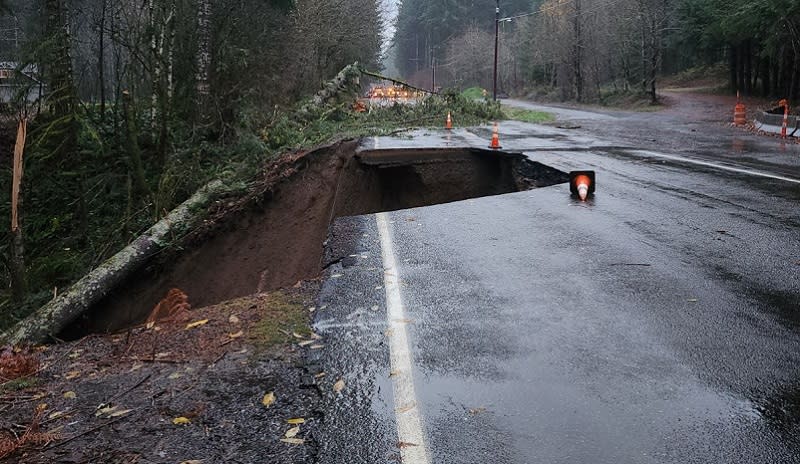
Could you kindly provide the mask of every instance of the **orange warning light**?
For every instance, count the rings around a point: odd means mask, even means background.
[[[586,201],[588,197],[594,194],[596,186],[595,179],[596,179],[596,175],[594,171],[574,171],[570,173],[570,190],[572,194],[579,197],[582,201]]]

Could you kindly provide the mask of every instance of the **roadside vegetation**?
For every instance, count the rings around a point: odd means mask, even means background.
[[[524,109],[513,107],[504,106],[502,112],[507,119],[515,120],[530,123],[536,123],[538,124],[552,122],[556,119],[554,115],[550,113]]]
[[[356,61],[362,69],[379,69],[380,31],[378,3],[372,0],[347,0],[343,2],[238,2],[234,5],[184,0],[132,2],[49,0],[4,0],[0,6],[0,21],[15,30],[21,40],[12,44],[0,41],[0,59],[16,62],[12,82],[17,91],[14,100],[4,104],[0,141],[8,148],[0,152],[0,215],[5,233],[0,245],[0,332],[51,299],[123,247],[212,179],[221,179],[233,189],[246,190],[250,180],[276,155],[341,138],[390,133],[406,127],[441,125],[448,110],[464,125],[498,117],[498,107],[446,93],[415,106],[390,106],[361,113],[354,110],[353,101],[372,82],[364,76],[360,84],[312,104],[308,98],[346,66]],[[20,195],[16,202],[20,228],[8,234],[12,205],[13,156],[9,156],[20,118],[28,121]],[[36,102],[40,81],[53,91]]]
[[[28,188],[25,206],[26,281],[29,291],[22,300],[15,300],[10,290],[0,292],[0,330],[6,329],[123,247],[210,180],[223,179],[227,184],[245,191],[248,184],[271,158],[287,151],[305,149],[337,139],[386,134],[418,126],[442,126],[448,112],[462,125],[476,124],[501,117],[499,107],[491,103],[469,100],[453,92],[439,97],[431,97],[414,106],[398,105],[372,109],[363,113],[354,112],[351,101],[323,106],[301,114],[301,105],[267,115],[251,113],[253,120],[244,122],[229,139],[214,141],[192,137],[189,127],[176,126],[174,149],[163,168],[151,163],[156,157],[146,136],[139,136],[145,163],[142,180],[146,188],[137,191],[128,157],[128,146],[118,141],[112,124],[99,122],[99,116],[93,111],[82,112],[77,149],[86,156],[84,165],[73,167],[70,177],[80,176],[88,186],[82,207],[87,211],[87,223],[78,222],[77,199],[65,206],[62,202],[68,182],[55,180],[49,164],[35,162],[44,155],[33,144],[26,174],[27,179],[43,179]],[[0,191],[0,217],[8,218],[10,214],[10,189]],[[47,128],[36,121],[30,127],[35,135]],[[10,185],[10,170],[3,170],[3,185]],[[135,123],[146,127],[146,114]],[[6,241],[0,250],[8,254],[10,245]],[[0,276],[11,279],[4,267]]]
[[[471,87],[464,90],[464,91],[460,94],[466,98],[475,100],[476,99],[480,99],[488,97],[488,91],[479,87]]]

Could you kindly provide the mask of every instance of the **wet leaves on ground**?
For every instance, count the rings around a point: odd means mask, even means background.
[[[276,397],[274,393],[275,392],[268,392],[268,393],[264,395],[261,402],[263,406],[268,407],[269,407],[276,401]]]
[[[333,386],[333,390],[334,392],[339,393],[345,388],[345,382],[343,379],[339,379]]]
[[[297,438],[283,438],[279,441],[286,443],[296,445],[301,445],[305,443],[305,440]]]
[[[204,320],[200,320],[187,324],[186,327],[187,330],[203,326],[209,322],[209,319],[202,319]]]
[[[412,402],[412,403],[406,405],[398,408],[396,410],[397,413],[401,414],[406,413],[410,411],[416,407],[416,402]]]

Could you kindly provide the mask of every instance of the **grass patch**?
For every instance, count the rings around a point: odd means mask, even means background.
[[[550,113],[524,109],[505,106],[502,111],[506,119],[514,120],[529,123],[541,124],[542,123],[552,122],[556,119],[554,115]]]
[[[472,87],[465,90],[461,93],[461,96],[468,99],[477,99],[486,98],[486,95],[484,93],[485,90],[479,87]]]
[[[260,308],[262,319],[253,326],[250,332],[250,337],[258,348],[267,348],[277,345],[291,342],[296,339],[293,334],[297,334],[305,338],[312,336],[308,321],[308,314],[302,301],[298,298],[290,296],[278,291],[270,294],[261,302],[262,308]]]
[[[0,394],[10,393],[25,390],[37,386],[39,383],[39,379],[36,377],[24,377],[12,380],[5,383],[0,384]]]

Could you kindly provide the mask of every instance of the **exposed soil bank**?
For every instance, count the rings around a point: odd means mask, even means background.
[[[182,242],[183,248],[160,257],[111,294],[63,334],[67,338],[98,332],[112,331],[141,322],[170,288],[179,288],[188,294],[192,306],[202,307],[239,297],[293,285],[302,280],[316,277],[322,268],[323,243],[334,218],[437,204],[511,192],[566,182],[567,174],[526,159],[523,155],[475,149],[357,151],[359,141],[345,141],[309,152],[287,155],[268,167],[263,178],[247,196],[236,200],[218,202],[213,208],[212,221]]]

